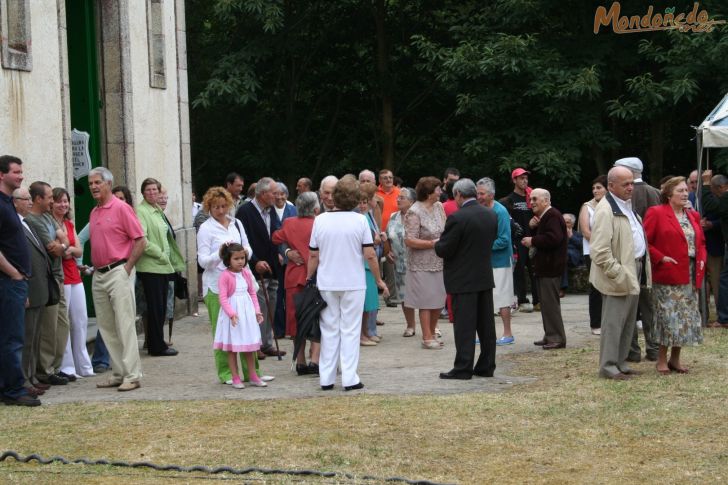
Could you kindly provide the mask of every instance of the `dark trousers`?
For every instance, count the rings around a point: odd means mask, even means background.
[[[588,302],[589,306],[590,328],[601,328],[602,300],[602,295],[594,286],[590,284],[589,298]],[[586,267],[591,269],[591,262],[589,254],[584,256]]]
[[[110,357],[108,351],[101,335],[100,331],[97,330],[96,341],[95,339],[92,361],[92,366],[94,367],[99,366],[110,367]]]
[[[659,350],[659,343],[655,340],[656,332],[654,327],[651,290],[646,288],[641,288],[638,301],[638,317],[642,322],[642,329],[645,339],[645,352],[648,359],[653,361],[657,359],[657,355]],[[640,362],[641,358],[641,350],[638,340],[639,330],[635,324],[630,351],[628,356],[628,360]]]
[[[548,343],[566,343],[566,336],[561,313],[559,290],[561,277],[541,277],[537,278],[540,292],[541,304],[541,312],[544,329],[544,340]]]
[[[169,348],[164,340],[163,327],[166,314],[168,283],[170,275],[164,274],[137,272],[137,277],[141,281],[144,292],[147,308],[148,335],[146,336],[148,352],[152,355],[157,354],[161,354]]]
[[[538,286],[535,279],[531,262],[528,253],[528,248],[517,242],[516,247],[518,251],[518,259],[513,270],[514,290],[518,300],[518,304],[528,303],[526,279],[527,274],[530,279],[533,302],[534,305],[539,303],[539,299]]]
[[[24,326],[25,304],[28,293],[28,282],[24,280],[17,281],[10,278],[4,273],[0,272],[0,396],[15,399],[28,394],[24,386],[25,380],[22,365],[22,352],[24,344]]]
[[[456,354],[453,370],[456,374],[469,375],[475,373],[486,376],[492,376],[496,367],[495,361],[496,339],[493,306],[492,289],[469,293],[458,293],[452,294],[452,305],[455,316],[454,331]],[[474,366],[475,343],[476,331],[480,342],[481,349],[479,359]]]
[[[284,277],[286,267],[285,265],[281,267],[279,275],[277,293],[276,303],[273,327],[274,335],[278,338],[283,338],[286,334],[286,303]]]

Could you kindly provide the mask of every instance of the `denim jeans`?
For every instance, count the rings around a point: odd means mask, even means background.
[[[95,367],[100,365],[104,366],[108,369],[110,366],[110,359],[108,351],[99,330],[97,332],[92,359],[92,366]]]
[[[728,252],[726,252],[723,267],[720,273],[719,286],[719,295],[717,303],[718,321],[721,323],[728,323],[728,263]]]
[[[24,384],[25,380],[22,368],[22,353],[24,342],[24,327],[25,305],[28,293],[28,282],[24,280],[16,281],[11,279],[2,273],[0,278],[0,394],[5,397],[16,399],[27,394]]]

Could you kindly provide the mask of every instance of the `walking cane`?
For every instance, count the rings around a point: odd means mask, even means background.
[[[270,324],[277,354],[277,358],[280,362],[282,359],[280,352],[278,340],[273,329],[273,318],[271,312],[271,307],[268,295],[266,286],[264,282],[264,278],[260,277],[259,281],[263,292],[265,303],[266,303],[268,320]]]

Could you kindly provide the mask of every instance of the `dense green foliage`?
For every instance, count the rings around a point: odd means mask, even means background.
[[[653,182],[666,173],[686,174],[695,163],[694,129],[728,90],[728,28],[723,24],[710,33],[654,32],[615,34],[608,26],[593,34],[595,9],[612,3],[586,0],[402,1],[187,0],[187,18],[194,180],[197,191],[219,182],[227,171],[236,170],[246,176],[246,183],[266,174],[290,183],[305,175],[317,180],[327,174],[388,166],[412,185],[420,175],[441,175],[444,168],[452,165],[473,178],[488,175],[499,181],[499,193],[509,189],[507,173],[515,166],[527,166],[533,173],[531,186],[570,190],[567,208],[586,198],[591,178],[606,171],[615,158],[635,155],[645,160],[647,178]],[[622,15],[645,15],[647,1],[621,1]],[[725,19],[726,3],[713,0],[700,3],[714,19]],[[652,2],[656,13],[674,6],[678,12],[690,12],[693,2]]]

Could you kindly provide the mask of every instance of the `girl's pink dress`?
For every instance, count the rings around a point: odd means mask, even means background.
[[[247,267],[240,273],[235,273],[229,270],[224,271],[219,278],[219,297],[221,308],[218,318],[213,348],[225,351],[238,352],[250,352],[259,350],[261,346],[261,336],[260,327],[256,319],[256,315],[260,310],[253,282],[252,275]],[[231,316],[238,315],[238,321],[236,326],[232,325]]]

